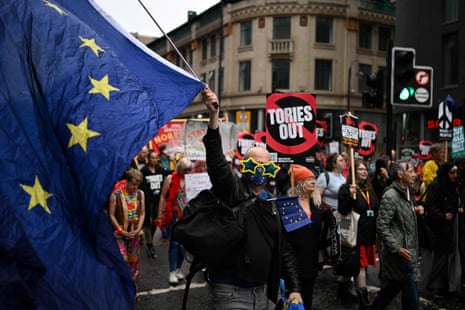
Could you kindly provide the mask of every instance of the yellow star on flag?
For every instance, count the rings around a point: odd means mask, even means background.
[[[96,56],[99,56],[99,52],[106,52],[100,46],[96,44],[95,38],[89,39],[79,36],[80,39],[83,43],[79,46],[80,48],[85,47],[89,47],[93,52]]]
[[[47,204],[47,199],[53,196],[53,195],[48,192],[44,190],[37,176],[35,176],[34,186],[23,185],[25,184],[20,184],[21,188],[31,196],[30,199],[29,203],[28,210],[30,210],[39,204],[48,214],[52,214]]]
[[[120,89],[114,87],[109,84],[108,78],[108,74],[107,74],[100,80],[96,80],[89,76],[90,82],[92,83],[93,87],[89,92],[89,94],[96,94],[100,93],[101,94],[108,100],[110,99],[110,91],[119,91]]]
[[[50,7],[57,11],[60,15],[67,15],[66,12],[57,5],[53,3],[49,2],[51,1],[44,0],[43,2],[45,5]]]
[[[87,147],[88,139],[97,136],[101,135],[100,134],[99,132],[93,131],[88,129],[88,118],[86,117],[78,126],[68,123],[66,125],[70,131],[72,135],[70,139],[68,144],[68,148],[72,148],[71,147],[76,144],[79,144],[86,153],[87,151]]]

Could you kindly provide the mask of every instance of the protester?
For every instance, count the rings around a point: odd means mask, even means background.
[[[193,166],[193,173],[202,173],[207,172],[206,160],[196,160]]]
[[[143,180],[140,187],[144,192],[145,196],[145,209],[144,236],[148,256],[154,258],[156,257],[155,251],[152,244],[153,238],[156,228],[154,221],[157,218],[160,195],[163,182],[166,176],[165,170],[160,166],[157,153],[153,150],[149,150],[148,155],[148,162],[141,170],[143,176]]]
[[[140,243],[145,215],[145,201],[144,192],[138,189],[143,177],[141,171],[131,168],[126,171],[126,182],[118,189],[111,194],[109,204],[109,217],[114,230],[115,237],[119,248],[124,260],[128,265],[133,279],[135,283],[139,275],[140,247]]]
[[[325,206],[329,206],[332,210],[337,210],[338,198],[338,194],[340,186],[346,182],[346,177],[341,173],[346,167],[346,161],[343,156],[337,153],[332,153],[327,156],[326,162],[325,171],[318,176],[316,185],[321,195],[322,204]]]
[[[163,184],[158,207],[158,221],[166,225],[166,229],[169,239],[169,247],[168,251],[169,261],[169,283],[173,285],[178,284],[179,280],[184,280],[184,275],[181,269],[184,258],[184,249],[179,243],[172,238],[172,229],[177,219],[182,217],[184,208],[187,204],[186,195],[185,175],[191,171],[193,166],[191,161],[187,157],[183,157],[177,164],[174,172],[167,177]]]
[[[465,213],[458,213],[459,223],[459,247],[461,260],[462,276],[461,285],[462,289],[465,289],[465,223],[464,221]],[[465,210],[465,156],[461,156],[454,159],[456,160],[454,161],[458,168],[458,183],[459,191],[460,207]]]
[[[312,221],[310,225],[305,226],[287,233],[288,240],[291,245],[296,257],[299,272],[298,275],[302,288],[301,293],[304,305],[306,309],[312,309],[314,284],[320,268],[319,259],[319,250],[321,246],[322,228],[321,210],[313,198],[316,188],[316,178],[312,171],[301,165],[293,164],[289,172],[294,179],[295,191],[300,205],[308,218]]]
[[[132,161],[130,165],[130,168],[134,168],[135,169],[140,170],[147,164],[148,160],[147,158],[148,152],[149,151],[146,145],[144,145]]]
[[[422,206],[415,207],[415,202],[411,186],[416,176],[413,165],[405,161],[396,161],[391,164],[390,178],[393,183],[388,186],[381,200],[377,221],[377,235],[383,244],[383,257],[380,275],[382,282],[382,287],[374,299],[370,309],[386,309],[394,297],[401,291],[401,302],[403,310],[415,310],[419,308],[419,300],[417,286],[420,277],[419,262],[419,248],[417,218],[416,212],[423,214],[424,210]]]
[[[426,288],[430,291],[442,296],[458,293],[461,287],[461,272],[459,245],[459,228],[458,213],[463,213],[464,211],[460,205],[458,183],[458,167],[451,161],[441,164],[436,178],[429,187],[427,197],[425,203],[425,210],[427,214],[427,221],[434,235],[435,239],[433,250],[433,258],[431,272],[428,278],[425,278],[426,284]]]
[[[253,204],[244,210],[246,221],[244,228],[246,232],[243,246],[231,260],[222,262],[224,267],[209,268],[208,275],[212,286],[215,309],[269,309],[269,300],[276,304],[278,297],[279,278],[284,277],[286,288],[290,291],[289,300],[297,300],[301,303],[300,286],[298,278],[296,261],[291,248],[284,237],[281,228],[281,220],[274,203],[268,200],[270,193],[264,191],[267,181],[274,177],[279,168],[272,162],[268,151],[261,147],[253,147],[248,150],[242,163],[242,177],[238,178],[232,171],[224,155],[219,132],[219,108],[217,108],[218,98],[207,86],[203,93],[203,100],[210,113],[210,118],[207,132],[203,139],[206,150],[206,160],[213,191],[217,197],[230,206],[234,206],[251,197],[257,197]]]
[[[368,177],[368,166],[362,161],[356,160],[354,164],[355,172],[355,184],[352,184],[352,171],[349,172],[346,184],[342,185],[339,192],[338,203],[338,210],[342,215],[346,215],[353,211],[360,215],[358,222],[356,251],[359,251],[359,261],[357,262],[359,269],[358,275],[355,276],[355,284],[360,310],[367,309],[370,304],[366,283],[366,270],[369,265],[376,266],[376,219],[378,211],[378,199]],[[340,282],[349,282],[350,278],[341,277]]]
[[[444,145],[441,143],[434,143],[430,149],[431,159],[426,161],[422,168],[423,178],[423,190],[422,197],[423,195],[422,201],[425,202],[426,198],[427,190],[429,186],[433,181],[436,178],[439,167],[444,161],[445,154]]]
[[[169,156],[166,152],[167,146],[166,144],[160,144],[159,147],[159,159],[162,167],[170,173],[174,171],[176,166],[176,161],[173,157]]]
[[[371,182],[375,193],[378,199],[381,199],[385,188],[390,184],[389,174],[390,164],[391,166],[391,161],[387,155],[382,156],[375,161],[375,170],[371,177]]]

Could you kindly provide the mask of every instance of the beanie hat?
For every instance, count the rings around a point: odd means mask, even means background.
[[[301,165],[296,164],[292,164],[291,167],[291,169],[289,169],[289,174],[291,177],[293,172],[294,182],[294,184],[297,184],[307,178],[311,177],[315,177],[314,173],[312,171],[305,167]]]

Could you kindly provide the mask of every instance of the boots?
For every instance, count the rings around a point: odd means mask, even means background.
[[[365,287],[361,287],[363,288],[358,288],[356,291],[358,298],[359,306],[359,310],[368,310],[371,305],[369,298],[367,288]]]
[[[357,295],[354,293],[353,288],[352,282],[348,281],[344,281],[346,282],[338,282],[337,293],[337,298],[338,302],[344,305],[349,305],[357,303]]]

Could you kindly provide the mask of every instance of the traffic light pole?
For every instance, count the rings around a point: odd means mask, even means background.
[[[393,132],[393,111],[391,93],[391,83],[389,82],[385,84],[387,89],[386,94],[386,154],[392,159],[390,160],[395,160],[395,158],[391,158],[391,150],[395,150],[396,145],[395,144],[395,132]],[[387,73],[386,75],[390,82],[392,71],[392,64],[391,57],[392,53],[393,41],[389,39],[388,45],[388,49],[386,57],[386,65]]]

